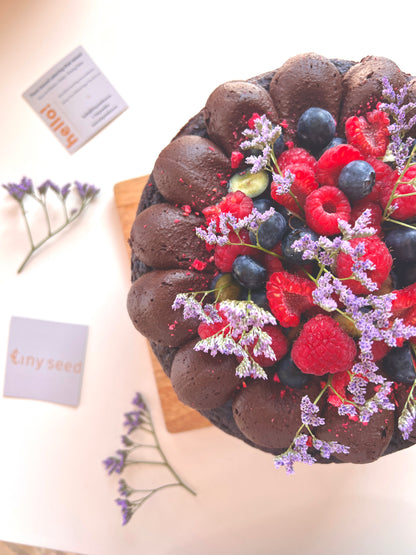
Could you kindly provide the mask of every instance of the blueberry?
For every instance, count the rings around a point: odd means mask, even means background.
[[[393,289],[403,288],[416,282],[416,262],[408,263],[410,262],[402,262],[400,263],[395,263],[393,271],[391,272],[391,276],[393,279],[396,278],[397,282],[396,286],[393,281]]]
[[[416,262],[416,229],[402,227],[396,228],[389,231],[385,234],[385,243],[390,250],[393,258],[401,262]]]
[[[282,134],[276,139],[276,140],[273,146],[273,150],[276,157],[277,158],[279,157],[286,148],[286,147]]]
[[[287,260],[293,263],[298,264],[304,264],[310,262],[307,260],[303,260],[303,251],[295,251],[292,246],[295,241],[300,239],[306,235],[310,235],[312,240],[314,241],[318,240],[318,235],[314,232],[308,228],[304,227],[297,229],[295,229],[290,232],[283,238],[281,246],[283,254]]]
[[[270,312],[270,308],[267,297],[266,289],[264,288],[262,289],[257,289],[250,292],[250,300],[254,302],[258,306],[263,309]],[[243,290],[241,298],[243,300],[248,300],[249,294],[249,290]]]
[[[264,198],[260,198],[253,201],[253,206],[261,213],[263,213],[270,209],[273,205],[273,203],[268,199]]]
[[[342,170],[339,176],[338,183],[339,189],[347,196],[350,201],[354,202],[364,197],[370,193],[374,186],[375,182],[375,170],[369,163],[363,160],[355,160],[346,165]]]
[[[301,146],[315,154],[320,151],[335,137],[336,127],[333,116],[328,111],[321,108],[311,107],[300,116],[297,127],[297,140],[300,146]]]
[[[252,244],[257,244],[257,240],[261,247],[269,250],[273,248],[282,238],[287,229],[287,222],[283,215],[276,211],[271,217],[260,225],[256,233],[250,231],[250,240]]]
[[[286,386],[294,388],[302,388],[306,386],[310,380],[311,376],[303,373],[295,364],[292,359],[292,358],[289,352],[279,361],[272,368],[276,371],[281,383]]]
[[[382,366],[388,377],[397,382],[407,384],[411,384],[415,381],[416,377],[415,369],[413,363],[413,358],[409,344],[406,344],[402,347],[397,347],[392,349],[382,360]]]
[[[232,272],[235,279],[244,287],[251,290],[259,289],[265,286],[267,278],[267,272],[265,268],[248,255],[239,255],[234,261],[232,268]]]
[[[260,195],[266,190],[270,182],[270,174],[264,170],[252,174],[248,168],[233,175],[228,184],[228,191],[231,192],[242,191],[248,196],[252,198],[258,197]]]

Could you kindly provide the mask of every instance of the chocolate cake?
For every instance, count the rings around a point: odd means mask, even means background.
[[[291,58],[278,69],[245,81],[232,81],[218,86],[209,96],[204,107],[160,153],[141,199],[131,232],[132,284],[128,297],[128,312],[137,330],[147,338],[180,400],[198,411],[225,432],[276,456],[275,463],[291,472],[294,461],[368,463],[416,442],[414,387],[415,300],[416,236],[416,207],[410,194],[414,187],[413,134],[416,94],[416,81],[387,58],[369,56],[357,63],[308,53]],[[239,326],[233,319],[238,310],[254,315],[257,336],[244,344],[247,330],[227,333]],[[406,102],[407,125],[393,129],[395,115]],[[209,244],[208,234],[227,237],[227,241]],[[234,222],[254,218],[244,229]],[[195,302],[186,315],[186,295]],[[267,145],[258,138],[273,135],[273,142]],[[204,313],[200,322],[195,301]],[[231,339],[231,355],[223,346]],[[231,212],[236,218],[223,220]]]

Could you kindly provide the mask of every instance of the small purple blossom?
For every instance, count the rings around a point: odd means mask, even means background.
[[[134,513],[134,506],[128,499],[122,498],[117,498],[116,502],[121,508],[122,515],[123,519],[122,524],[125,525],[129,522],[132,517]]]
[[[20,183],[10,183],[3,186],[13,198],[19,202],[21,202],[24,197],[28,194],[33,194],[33,184],[31,179],[23,177]]]
[[[111,456],[104,460],[103,463],[110,476],[114,472],[120,474],[123,470],[125,466],[126,462],[127,451],[123,450],[117,450],[116,452],[119,457]]]
[[[414,431],[414,427],[416,419],[416,402],[413,396],[414,384],[411,389],[410,393],[404,408],[398,420],[398,428],[402,433],[403,439],[408,440],[410,436]]]
[[[176,296],[172,306],[173,310],[177,310],[183,307],[183,315],[184,319],[191,319],[195,318],[200,320],[200,321],[208,324],[212,324],[215,322],[221,322],[221,318],[217,310],[214,305],[208,303],[204,305],[195,298],[199,294],[191,293],[189,294],[181,293]]]
[[[320,426],[325,424],[325,419],[316,415],[319,411],[319,407],[315,404],[312,403],[308,395],[302,397],[300,406],[301,412],[301,419],[303,424],[307,426]]]
[[[75,181],[76,188],[78,193],[82,200],[93,199],[99,192],[101,190],[92,185],[86,183],[82,184],[81,182],[77,181]]]
[[[313,437],[312,441],[313,447],[318,450],[323,458],[329,459],[332,454],[349,454],[350,447],[339,443],[334,441],[327,442]]]
[[[287,475],[294,474],[294,468],[293,466],[295,462],[302,462],[311,465],[315,463],[317,459],[308,453],[308,447],[309,437],[305,434],[299,434],[294,440],[292,444],[293,446],[282,454],[275,457],[274,460],[274,464],[275,468],[285,467]]]
[[[271,337],[262,329],[266,324],[277,325],[275,317],[251,301],[236,301],[226,300],[219,303],[219,310],[227,321],[227,325],[211,336],[201,340],[195,345],[194,349],[208,353],[215,357],[217,353],[228,355],[234,355],[238,358],[242,359],[236,369],[236,374],[241,377],[253,377],[267,379],[267,375],[262,367],[254,360],[249,351],[249,346],[253,346],[253,352],[255,356],[261,353],[272,360],[276,360],[276,356],[271,347]]]
[[[288,169],[286,169],[283,175],[275,172],[274,171],[272,175],[273,181],[276,185],[275,193],[280,195],[290,193],[293,183],[295,179],[295,175]]]
[[[248,156],[246,159],[247,164],[252,165],[251,173],[256,173],[264,169],[268,169],[270,160],[273,155],[273,144],[278,139],[281,134],[282,130],[280,126],[274,124],[268,119],[266,115],[263,115],[253,121],[253,129],[247,128],[242,133],[246,140],[242,142],[240,146],[243,150],[250,149],[260,150],[262,154]]]
[[[407,133],[416,123],[416,115],[410,115],[416,108],[416,102],[404,103],[408,92],[408,86],[406,83],[397,93],[387,77],[383,77],[382,81],[383,85],[383,95],[389,102],[382,103],[379,108],[387,113],[393,121],[388,127],[391,136],[391,140],[389,148],[399,171],[403,170],[409,157],[409,153],[413,140],[411,137],[405,138]]]

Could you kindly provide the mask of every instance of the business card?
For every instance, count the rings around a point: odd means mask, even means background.
[[[11,319],[4,386],[4,395],[7,396],[43,400],[74,406],[79,404],[84,367],[88,330],[88,326],[41,320],[13,316]]]
[[[23,93],[24,98],[70,154],[77,150],[123,112],[128,106],[81,45],[56,64]]]

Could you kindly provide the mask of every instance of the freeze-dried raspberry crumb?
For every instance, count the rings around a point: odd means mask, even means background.
[[[384,242],[377,236],[369,236],[371,237],[355,238],[349,242],[354,249],[359,243],[364,243],[365,253],[359,260],[370,260],[376,268],[366,271],[367,276],[380,287],[390,273],[393,261],[390,253]],[[342,279],[349,278],[352,276],[353,260],[351,256],[341,251],[337,258],[335,268],[335,274]],[[367,294],[370,292],[366,286],[356,279],[348,279],[346,283],[353,293],[358,295],[363,294]]]
[[[242,153],[238,151],[233,151],[231,155],[231,168],[234,169],[238,168],[241,164],[242,160],[243,162],[244,157],[243,153]]]
[[[349,201],[345,194],[336,187],[324,186],[312,192],[306,199],[305,210],[306,222],[311,229],[321,235],[333,235],[339,233],[338,219],[348,222],[350,218],[351,208]]]
[[[337,186],[339,176],[343,168],[350,162],[363,159],[362,154],[357,149],[350,145],[346,144],[342,144],[331,148],[324,152],[318,161],[316,172],[316,180],[322,185]]]
[[[313,300],[312,293],[315,288],[313,282],[306,278],[284,271],[273,273],[266,285],[268,302],[272,313],[283,327],[293,327],[299,325],[301,314],[313,306]]]
[[[353,339],[347,334],[344,331],[334,319],[329,316],[323,315],[319,315],[307,321],[302,329],[299,336],[295,341],[293,345],[291,354],[294,362],[302,372],[319,376],[329,373],[345,372],[351,369],[357,352],[357,348]]]
[[[348,118],[345,124],[345,133],[348,143],[356,147],[363,155],[367,156],[382,157],[386,152],[390,137],[388,127],[390,123],[388,115],[384,111],[374,110],[363,116],[352,116]]]

